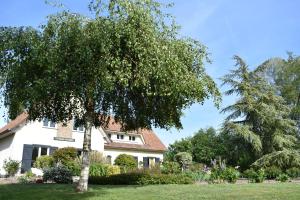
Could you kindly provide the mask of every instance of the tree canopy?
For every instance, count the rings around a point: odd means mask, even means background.
[[[85,126],[85,136],[83,150],[83,169],[81,178],[85,183],[83,190],[87,190],[87,179],[89,162],[88,155],[90,148],[90,131],[92,126],[105,125],[108,116],[113,115],[116,120],[121,122],[124,129],[151,128],[151,126],[166,128],[174,127],[181,128],[180,117],[184,109],[195,103],[201,103],[208,98],[214,98],[216,104],[220,101],[220,95],[215,83],[205,71],[204,64],[207,54],[206,47],[197,41],[190,38],[183,38],[179,36],[178,26],[171,17],[163,12],[162,4],[152,0],[112,0],[91,2],[90,7],[95,16],[91,18],[69,11],[65,11],[48,17],[48,22],[39,28],[25,27],[0,27],[0,55],[1,89],[5,105],[9,110],[9,118],[14,118],[23,111],[27,112],[31,120],[40,120],[45,117],[57,122],[63,122],[74,118],[78,119],[78,123]]]
[[[233,104],[223,109],[222,112],[231,112],[224,123],[223,132],[229,135],[236,135],[243,139],[247,143],[251,145],[255,153],[257,159],[262,159],[275,153],[282,151],[286,151],[293,150],[297,141],[296,136],[296,122],[289,118],[290,112],[290,108],[285,103],[284,99],[280,96],[276,94],[274,88],[262,77],[255,71],[251,72],[245,62],[239,57],[235,57],[237,69],[233,70],[228,74],[223,77],[223,83],[232,86],[225,94],[230,95],[234,93],[238,95],[239,99]]]

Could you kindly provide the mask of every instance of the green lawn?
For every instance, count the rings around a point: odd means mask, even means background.
[[[75,193],[71,185],[53,185],[49,184],[21,185],[0,185],[0,200],[80,200],[149,200],[186,200],[193,199],[230,200],[234,199],[245,200],[251,199],[264,200],[276,200],[280,199],[287,200],[300,200],[300,184],[292,183],[279,183],[277,184],[256,184],[232,185],[228,184],[212,185],[165,185],[143,186],[90,186],[89,192],[82,194]]]

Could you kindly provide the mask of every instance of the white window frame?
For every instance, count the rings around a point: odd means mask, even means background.
[[[42,120],[42,125],[44,128],[55,129],[57,128],[57,124],[48,119],[47,119],[46,118]],[[45,121],[46,120],[47,120],[47,125],[47,126],[44,125]],[[54,127],[49,126],[51,125],[49,124],[54,123]]]

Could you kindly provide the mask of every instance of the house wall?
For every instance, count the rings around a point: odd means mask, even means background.
[[[13,136],[9,136],[0,140],[0,173],[4,175],[3,165],[3,161],[9,158],[20,161],[22,160],[24,144],[35,145],[44,145],[48,146],[61,148],[66,147],[73,147],[81,149],[83,145],[83,140],[84,132],[72,131],[72,139],[75,139],[75,141],[63,141],[53,139],[57,136],[57,128],[51,128],[43,127],[42,122],[36,122],[27,122],[27,124],[18,129]],[[91,139],[92,141],[91,146],[92,150],[103,152],[104,148],[104,143],[103,136],[98,129],[92,128],[92,134]]]
[[[0,142],[0,175],[5,174],[5,172],[3,168],[4,161],[13,155],[13,148],[11,147],[15,136],[14,134],[1,139]]]
[[[140,144],[140,145],[144,144],[143,139],[142,141],[142,136],[140,135],[132,135],[117,133],[109,133],[111,134],[111,138],[110,139],[114,142],[125,143],[136,144]],[[124,135],[124,138],[122,139],[117,139],[117,135],[119,134],[120,135]],[[135,137],[135,141],[133,141],[129,140],[129,136],[133,136]]]
[[[111,164],[114,164],[114,162],[117,156],[121,154],[126,154],[131,155],[135,157],[138,157],[138,163],[143,162],[143,157],[148,157],[159,158],[161,162],[162,160],[163,162],[163,153],[150,152],[134,151],[113,149],[105,149],[104,151],[104,155],[107,156],[111,156]],[[143,166],[138,166],[141,167]]]

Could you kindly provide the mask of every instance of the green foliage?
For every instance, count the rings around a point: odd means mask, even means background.
[[[90,177],[89,179],[89,183],[91,184],[106,185],[143,185],[162,184],[189,184],[193,183],[193,179],[183,174],[176,175],[172,174],[160,174],[138,173],[125,173],[123,174],[114,175],[106,177],[101,176],[97,177]]]
[[[193,159],[195,162],[204,163],[209,166],[211,159],[212,159],[223,155],[225,147],[219,135],[217,135],[216,130],[211,127],[207,129],[201,129],[193,136],[191,140],[192,144],[192,149]]]
[[[54,121],[63,121],[77,117],[81,119],[83,124],[87,122],[86,111],[95,114],[90,121],[97,126],[105,122],[107,118],[98,119],[99,113],[106,117],[112,114],[123,123],[126,129],[155,126],[163,128],[181,127],[180,117],[184,109],[195,103],[201,103],[212,96],[217,104],[220,99],[220,94],[212,78],[207,75],[203,64],[207,56],[206,47],[195,40],[179,36],[179,28],[170,16],[164,13],[164,9],[160,3],[155,1],[117,0],[113,1],[99,1],[91,6],[93,14],[98,13],[92,18],[68,11],[49,16],[47,23],[37,29],[25,27],[0,27],[1,39],[0,53],[1,65],[0,70],[4,80],[2,86],[6,106],[8,106],[10,117],[14,118],[24,110],[28,111],[30,119],[40,119],[46,117]]]
[[[72,183],[72,172],[68,169],[65,167],[60,166],[56,167],[53,167],[44,171],[43,177],[43,181],[45,182],[49,181],[53,181],[53,182],[61,184]]]
[[[77,149],[73,147],[67,147],[63,148],[60,148],[54,151],[53,155],[52,153],[53,160],[54,158],[55,163],[60,163],[64,165],[69,162],[72,161],[74,161],[77,157]]]
[[[65,162],[62,166],[66,168],[71,172],[73,176],[79,176],[81,171],[81,163],[79,163],[75,161],[68,161],[66,162]]]
[[[293,150],[285,149],[281,151],[277,151],[263,156],[252,164],[252,166],[257,167],[261,167],[276,166],[282,169],[286,169],[292,167],[300,167],[300,154],[299,150]]]
[[[263,170],[265,170],[266,178],[270,179],[274,179],[280,175],[281,173],[282,175],[282,170],[279,168],[275,166],[270,166],[272,167],[268,167]]]
[[[95,151],[91,151],[89,154],[89,159],[91,164],[96,163],[104,163],[102,164],[106,163],[106,159],[101,152]]]
[[[296,178],[300,177],[300,168],[294,167],[287,169],[286,172],[287,175],[292,178]]]
[[[26,27],[0,27],[0,71],[1,77],[0,90],[4,98],[4,104],[8,109],[9,116],[12,120],[25,110],[29,115],[29,120],[39,120],[47,118],[55,122],[65,122],[72,119],[78,119],[78,125],[85,125],[85,148],[92,144],[89,135],[92,126],[98,127],[107,124],[111,115],[122,124],[123,130],[135,130],[139,128],[149,128],[156,127],[168,129],[173,127],[182,128],[180,118],[184,110],[195,103],[201,103],[213,97],[216,107],[219,103],[221,95],[214,81],[205,71],[204,64],[208,57],[206,48],[198,41],[180,35],[179,27],[171,16],[165,13],[165,9],[162,4],[154,0],[114,0],[112,1],[92,1],[89,7],[94,17],[89,17],[67,10],[49,16],[47,22],[38,28]],[[88,147],[83,151],[89,151]]]
[[[131,170],[137,168],[137,163],[133,156],[125,154],[120,154],[120,156],[119,154],[115,160],[115,165],[117,165],[121,167],[122,172],[128,172],[126,171]]]
[[[245,171],[243,172],[245,173],[243,173],[246,178],[248,178],[249,182],[254,183],[262,183],[265,179],[266,175],[265,177],[265,171],[262,169],[257,170],[257,171],[252,168],[250,169],[249,169]]]
[[[178,153],[183,152],[187,152],[191,154],[194,162],[203,163],[207,165],[209,165],[211,160],[212,159],[216,157],[221,156],[224,154],[226,148],[222,139],[218,134],[217,136],[216,130],[211,127],[207,129],[201,129],[192,137],[185,138],[175,142],[176,143],[172,144],[168,147],[168,151],[166,155],[167,160],[172,161],[176,160],[175,159],[175,155]]]
[[[204,170],[205,166],[204,164],[200,163],[194,163],[196,162],[192,163],[189,167],[189,171],[195,172],[199,172]]]
[[[55,150],[52,156],[54,160],[54,162],[68,169],[74,176],[78,176],[80,175],[81,167],[81,160],[78,160],[77,153],[77,149],[73,147],[67,147],[58,149],[56,151]]]
[[[186,152],[180,152],[175,155],[175,160],[180,164],[182,171],[187,170],[190,164],[191,166],[192,162],[192,157],[190,153]]]
[[[9,160],[4,160],[3,169],[6,171],[7,175],[11,176],[15,176],[15,175],[18,171],[20,168],[20,162],[15,160],[13,160],[9,158]]]
[[[233,104],[223,109],[222,112],[230,112],[224,123],[222,132],[227,135],[239,136],[243,141],[245,145],[250,143],[251,147],[251,151],[253,151],[256,159],[260,158],[262,156],[270,156],[285,150],[293,150],[296,143],[296,126],[295,122],[289,118],[290,108],[285,103],[284,99],[276,94],[275,90],[265,79],[261,77],[257,71],[249,71],[248,67],[244,61],[240,57],[236,56],[235,57],[237,69],[233,70],[228,74],[223,77],[223,84],[227,84],[232,87],[225,93],[228,95],[235,94],[239,95],[239,99]],[[257,163],[260,168],[264,163],[265,159],[262,159]],[[271,164],[279,167],[279,165]]]
[[[288,59],[274,58],[269,59],[260,66],[258,70],[261,75],[265,77],[271,84],[275,86],[278,92],[285,100],[288,105],[292,107],[291,113],[290,115],[292,119],[296,120],[298,124],[298,128],[300,128],[300,103],[299,99],[300,95],[299,91],[300,91],[300,56],[294,56],[290,51],[288,54]]]
[[[206,173],[202,171],[192,172],[194,171],[185,171],[187,172],[182,173],[186,176],[190,177],[194,182],[199,181],[209,181],[209,176],[210,178],[209,174]]]
[[[165,184],[190,184],[194,183],[194,181],[191,177],[184,174],[176,174],[178,175],[172,174],[151,174],[151,176],[145,176],[141,178],[138,182],[139,185],[146,185]]]
[[[222,175],[223,179],[230,183],[236,183],[236,182],[240,175],[239,171],[234,168],[230,167],[228,169],[227,167],[224,171],[223,169]]]
[[[108,176],[118,174],[120,174],[121,171],[119,166],[114,166],[106,164],[96,163],[94,163],[90,165],[89,177],[90,176]]]
[[[217,168],[213,168],[211,171],[210,176],[208,182],[209,183],[213,183],[213,184],[217,183],[221,183],[224,182],[223,175],[222,177],[223,169]]]
[[[162,173],[167,174],[177,174],[181,172],[180,166],[179,163],[175,162],[168,161],[164,161],[162,164]]]
[[[192,148],[193,150],[191,138],[189,136],[188,138],[184,138],[179,141],[175,141],[174,143],[169,145],[168,150],[164,156],[165,160],[170,161],[174,161],[175,159],[175,155],[180,152],[187,152],[192,153]]]
[[[18,177],[18,183],[23,184],[27,184],[34,183],[34,176],[35,176],[31,171],[27,171],[24,175]]]
[[[42,169],[46,169],[54,166],[54,158],[51,156],[46,155],[38,157],[34,163],[34,167],[37,168]]]
[[[287,174],[281,173],[283,174],[279,174],[276,178],[277,181],[283,182],[287,182],[289,180],[289,176]]]

